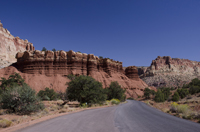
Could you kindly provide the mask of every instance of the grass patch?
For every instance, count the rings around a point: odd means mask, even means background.
[[[4,128],[9,127],[12,123],[13,122],[5,119],[0,119],[0,128]]]

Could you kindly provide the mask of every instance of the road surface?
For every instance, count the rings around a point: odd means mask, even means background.
[[[119,105],[118,106],[88,110],[59,117],[39,123],[23,129],[16,132],[200,132],[200,124],[196,123],[186,120],[178,118],[162,112],[143,103],[142,102],[129,100],[128,103]]]

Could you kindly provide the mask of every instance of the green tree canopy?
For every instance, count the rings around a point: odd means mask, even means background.
[[[43,100],[53,100],[57,99],[57,93],[52,89],[48,89],[50,88],[46,87],[45,90],[40,90],[37,95]]]
[[[172,98],[172,101],[179,101],[180,97],[178,93],[179,92],[175,92]]]
[[[55,52],[57,50],[54,48],[51,50]]]
[[[91,77],[89,76],[80,75],[82,76],[75,77],[75,79],[68,83],[68,88],[66,89],[66,93],[68,98],[70,101],[74,101],[76,100],[80,102],[81,103],[86,103],[86,101],[89,105],[93,104],[98,103],[100,104],[106,100],[106,94],[104,93],[104,89],[102,88],[102,84]]]
[[[43,46],[42,51],[46,51],[48,50],[44,47]]]
[[[2,77],[0,81],[1,82],[0,89],[0,93],[2,93],[4,91],[10,89],[8,88],[12,88],[18,86],[27,85],[24,80],[20,75],[19,73],[15,73],[12,75],[10,75],[8,79]]]
[[[165,100],[164,95],[160,89],[158,89],[157,93],[156,91],[155,100],[157,102],[164,102]]]
[[[115,99],[119,99],[120,101],[124,101],[126,98],[125,91],[127,90],[122,89],[120,85],[119,86],[118,82],[114,81],[116,82],[111,82],[111,83],[109,87],[105,89],[107,94],[107,98],[108,100]]]
[[[147,99],[149,99],[151,94],[151,90],[149,88],[145,88],[144,93],[144,97]]]

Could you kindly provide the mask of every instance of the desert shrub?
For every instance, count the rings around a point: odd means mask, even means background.
[[[179,92],[175,92],[172,98],[172,101],[179,101],[180,97],[178,93]]]
[[[130,100],[134,100],[134,98],[132,97],[130,97],[126,99]]]
[[[183,98],[187,96],[188,94],[189,96],[189,92],[188,89],[184,88],[180,89],[177,90],[177,91],[181,98]]]
[[[180,113],[187,114],[189,112],[189,108],[187,104],[183,104],[185,105],[178,105],[177,108],[177,112]]]
[[[104,89],[102,88],[102,84],[91,77],[90,76],[86,76],[80,75],[82,76],[74,77],[76,78],[68,83],[68,88],[66,89],[66,93],[68,98],[70,101],[74,101],[76,100],[80,102],[82,104],[87,102],[88,105],[99,103],[99,104],[103,103],[106,99],[106,94],[104,93]]]
[[[121,101],[125,101],[126,97],[125,92],[125,90],[121,88],[121,86],[117,83],[119,82],[114,81],[116,82],[111,82],[110,86],[107,88],[105,90],[107,94],[107,99],[109,100],[114,99],[112,98],[119,99]]]
[[[67,99],[66,94],[67,93],[62,92],[58,92],[57,95],[57,99],[66,100]]]
[[[193,79],[189,84],[189,86],[199,86],[200,88],[200,80],[197,78]]]
[[[170,89],[171,88],[161,88],[161,92],[162,92],[164,96],[164,100],[167,100],[171,94]]]
[[[200,91],[200,87],[198,86],[191,86],[189,89],[189,93],[192,94],[199,93]]]
[[[0,119],[0,128],[4,128],[9,127],[12,123],[13,122],[5,119]]]
[[[147,99],[149,99],[152,92],[151,91],[149,88],[145,88],[144,93],[144,97]]]
[[[156,93],[154,100],[157,102],[164,102],[165,101],[164,94],[162,93],[160,89],[158,89],[158,91]]]
[[[121,102],[120,101],[119,99],[111,99],[110,101],[113,106],[113,104],[117,105]]]
[[[183,104],[179,105],[175,102],[174,101],[171,105],[171,109],[169,109],[173,112],[179,113],[183,113],[185,117],[186,116],[190,113],[188,112],[190,112],[189,107],[187,104],[181,105]]]
[[[176,102],[172,102],[174,103],[171,103],[171,108],[169,109],[173,112],[177,112],[177,108],[178,104]]]
[[[35,112],[39,110],[44,108],[44,106],[40,101],[40,99],[36,96],[36,92],[28,86],[26,85],[20,87],[19,86],[8,90],[3,92],[1,96],[2,97],[0,103],[2,104],[2,108],[4,109],[8,109],[9,111],[14,112],[20,114],[30,114],[31,112]]]
[[[40,90],[37,95],[43,100],[56,100],[57,98],[57,93],[52,89],[48,89],[50,88],[46,87],[45,90]]]
[[[5,91],[11,88],[24,85],[27,85],[24,80],[20,75],[21,74],[15,73],[12,75],[10,75],[8,79],[2,77],[0,81],[1,82],[0,89],[0,94],[4,91]]]

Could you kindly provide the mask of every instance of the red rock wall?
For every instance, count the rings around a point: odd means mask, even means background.
[[[87,75],[91,76],[97,80],[97,81],[101,82],[104,88],[109,86],[112,81],[117,81],[126,91],[127,97],[132,97],[137,98],[138,95],[142,96],[144,88],[149,87],[139,78],[137,68],[133,66],[129,67],[128,66],[124,72],[122,65],[122,62],[111,60],[113,59],[100,59],[96,56],[92,54],[88,54],[75,52],[71,50],[67,52],[63,51],[55,51],[57,52],[49,51],[39,51],[30,51],[20,52],[16,54],[17,61],[16,66],[18,70],[22,72],[21,74],[25,74],[28,76],[46,76],[46,78],[51,78],[57,76],[61,78],[66,78],[66,75],[72,74],[75,75]],[[32,82],[26,82],[31,84],[33,88],[37,89]],[[55,90],[59,88],[52,86]],[[58,87],[64,87],[62,85]],[[62,89],[66,89],[66,87]],[[67,82],[62,82],[65,83]]]
[[[52,76],[58,74],[60,74],[64,76],[69,74],[78,75],[91,75],[91,76],[97,72],[102,71],[106,72],[109,76],[112,76],[112,73],[119,72],[119,73],[123,73],[122,67],[122,63],[117,61],[115,61],[108,59],[100,59],[92,54],[86,54],[75,52],[71,50],[69,52],[61,51],[55,51],[57,52],[49,51],[41,51],[35,50],[37,51],[29,51],[21,52],[17,53],[16,57],[17,59],[17,64],[21,72],[31,74],[43,74],[47,76]]]

